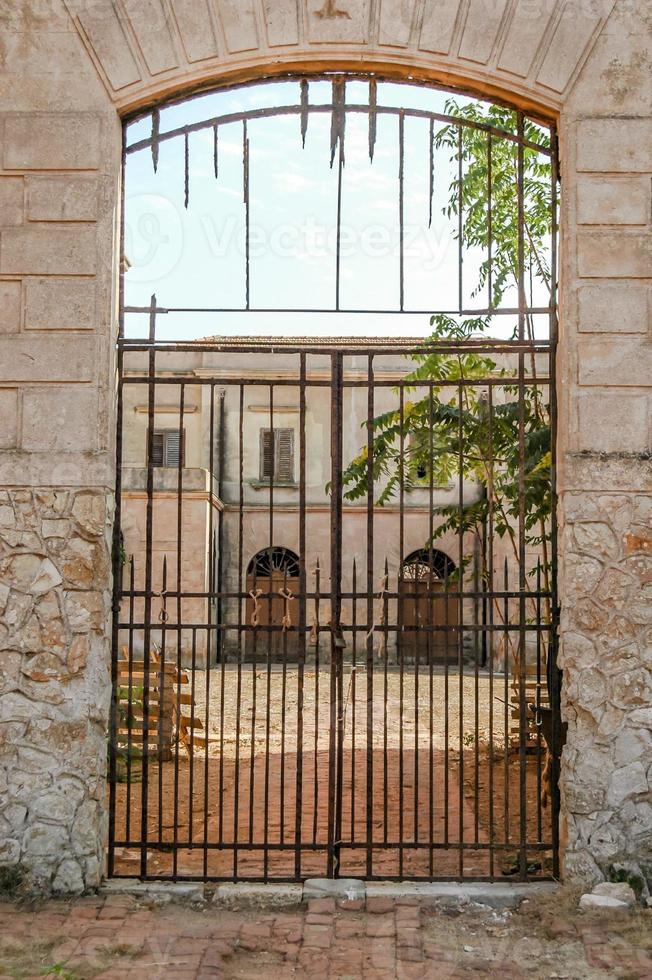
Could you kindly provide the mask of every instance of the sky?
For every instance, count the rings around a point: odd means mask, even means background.
[[[354,311],[398,311],[400,274],[399,221],[399,118],[379,115],[373,163],[368,158],[368,115],[349,111],[346,122],[341,218],[340,307],[348,312],[173,312],[157,317],[157,340],[188,339],[218,335],[335,336],[428,336],[431,313],[458,309],[458,268],[457,217],[443,213],[457,166],[446,147],[436,152],[432,224],[429,228],[429,120],[406,117],[404,135],[404,314]],[[125,279],[125,304],[145,307],[155,293],[159,307],[238,308],[245,306],[245,209],[243,197],[243,123],[220,124],[218,136],[218,178],[214,175],[212,127],[189,135],[189,202],[185,209],[185,149],[183,136],[161,142],[156,174],[149,147],[127,155],[125,181],[125,253],[131,265]],[[250,306],[270,310],[334,310],[336,289],[337,160],[330,168],[330,113],[309,116],[306,144],[302,149],[299,115],[277,116],[248,121],[250,172]],[[225,113],[300,103],[299,82],[278,81],[203,95],[160,111],[160,133]],[[421,86],[378,83],[378,104],[443,111],[447,93]],[[483,255],[477,248],[463,250],[463,298],[465,307],[486,307],[486,292],[473,296]],[[346,87],[347,104],[368,104],[369,87],[366,81],[349,81]],[[151,135],[151,115],[127,126],[127,146]],[[331,102],[331,84],[310,81],[310,105]],[[147,316],[127,314],[125,328],[128,336],[144,336]],[[492,336],[510,336],[515,317],[497,317]],[[547,303],[544,288],[534,286],[534,303]],[[505,294],[503,305],[517,305],[513,290]],[[541,316],[536,332],[545,335],[548,319]],[[472,101],[456,95],[459,106]]]

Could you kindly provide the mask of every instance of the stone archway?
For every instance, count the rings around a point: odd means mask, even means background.
[[[66,892],[94,886],[101,879],[105,828],[105,725],[108,716],[112,499],[115,477],[113,378],[120,204],[120,117],[136,108],[203,85],[283,71],[360,65],[402,77],[410,73],[508,98],[560,117],[563,209],[558,480],[562,551],[562,656],[568,737],[562,775],[566,875],[596,880],[616,861],[651,862],[652,822],[645,757],[649,749],[650,673],[646,653],[649,602],[650,270],[651,87],[643,5],[577,0],[520,4],[414,0],[212,0],[114,4],[107,0],[17,0],[2,20],[3,137],[0,182],[0,483],[0,657],[0,865],[15,866],[42,887]]]

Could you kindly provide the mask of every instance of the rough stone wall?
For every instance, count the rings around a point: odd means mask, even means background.
[[[109,648],[107,520],[113,484],[113,386],[120,154],[119,112],[209,81],[257,75],[284,67],[385,67],[475,86],[560,113],[563,192],[559,472],[562,574],[564,703],[570,729],[561,771],[567,872],[572,877],[597,878],[618,860],[648,861],[652,831],[649,772],[645,773],[650,706],[649,543],[652,533],[644,502],[649,495],[650,403],[652,84],[649,3],[634,0],[535,0],[515,3],[462,0],[151,0],[147,4],[125,0],[8,0],[0,10],[0,484],[7,489],[0,512],[18,525],[0,526],[0,595],[6,611],[0,633],[0,781],[1,866],[19,866],[42,886],[71,890],[96,884],[100,872]],[[94,554],[93,581],[70,578]],[[78,517],[89,503],[95,529]],[[29,674],[60,673],[61,684]],[[32,624],[16,637],[19,614]]]
[[[113,336],[115,329],[115,247],[119,194],[120,128],[118,119],[63,5],[53,0],[10,2],[0,8],[0,417],[0,876],[19,873],[40,890],[76,891],[97,885],[102,872],[106,817],[106,725],[109,689],[110,579],[108,534],[112,518],[113,458]]]
[[[652,561],[649,536],[652,525],[652,474],[649,464],[622,455],[607,463],[580,459],[573,465],[582,471],[582,482],[605,483],[609,466],[619,470],[618,483],[627,485],[625,493],[611,482],[611,492],[572,491],[565,498],[565,525],[560,545],[564,556],[564,596],[562,665],[564,669],[563,708],[569,727],[562,782],[564,810],[568,826],[567,874],[596,881],[620,863],[652,884],[652,808],[649,795],[652,782]]]
[[[564,669],[563,710],[569,726],[562,767],[562,826],[566,839],[565,869],[568,876],[596,880],[621,862],[644,872],[652,889],[652,393],[652,118],[652,12],[648,3],[617,3],[565,103],[561,119],[563,216],[560,376],[560,454],[561,662]]]
[[[107,682],[106,627],[110,612],[108,544],[112,515],[105,492],[84,490],[18,489],[0,492],[0,646],[3,667],[0,682],[0,867],[20,866],[27,874],[32,885],[46,891],[74,892],[99,883],[103,862],[106,785],[104,776],[106,753],[106,721],[109,697]]]

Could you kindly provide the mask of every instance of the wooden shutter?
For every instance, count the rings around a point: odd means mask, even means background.
[[[275,476],[278,481],[285,482],[292,482],[294,479],[294,430],[290,428],[275,429],[276,457],[276,461]]]
[[[154,432],[153,436],[152,455],[152,467],[162,467],[164,464],[164,454],[165,440],[163,432]]]
[[[181,443],[179,430],[170,430],[165,433],[166,437],[165,442],[165,466],[177,468],[179,467],[181,451]]]
[[[273,448],[274,440],[272,429],[260,429],[260,480],[271,480],[274,474],[274,452]]]

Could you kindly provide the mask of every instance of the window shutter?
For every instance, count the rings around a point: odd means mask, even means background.
[[[275,430],[276,442],[276,470],[275,475],[277,480],[284,482],[292,482],[294,478],[294,430],[289,428],[284,428]]]
[[[260,480],[270,480],[273,476],[274,463],[273,440],[273,432],[269,429],[260,429]]]
[[[166,432],[165,447],[165,466],[178,468],[180,463],[181,445],[179,430],[170,430]]]
[[[153,434],[152,457],[152,467],[160,467],[164,465],[164,434],[160,432],[156,432]]]

